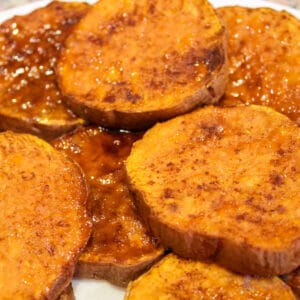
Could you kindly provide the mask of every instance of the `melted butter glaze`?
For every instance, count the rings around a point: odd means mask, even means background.
[[[109,132],[99,128],[90,127],[88,128],[82,128],[71,134],[56,140],[52,143],[56,148],[66,153],[72,158],[79,163],[87,176],[91,188],[93,220],[93,232],[90,240],[80,259],[84,261],[103,261],[108,260],[112,262],[121,263],[132,259],[139,258],[155,251],[156,247],[155,241],[147,234],[146,230],[140,221],[137,215],[132,201],[132,197],[126,185],[126,175],[123,164],[130,152],[133,142],[140,138],[142,134],[113,132]]]
[[[300,124],[300,85],[299,81],[300,65],[300,21],[286,12],[277,12],[269,8],[249,9],[240,7],[218,8],[219,15],[224,19],[224,22],[228,29],[228,45],[229,67],[230,75],[228,84],[223,101],[223,105],[229,106],[240,104],[256,104],[269,106],[286,115],[299,124]]]
[[[75,115],[62,104],[62,96],[57,85],[55,72],[56,62],[64,42],[73,27],[87,11],[89,5],[82,3],[72,3],[52,2],[52,3],[27,15],[14,17],[3,23],[0,28],[0,111],[4,111],[8,114],[21,117],[41,123],[47,123],[53,120],[65,121],[76,119]]]

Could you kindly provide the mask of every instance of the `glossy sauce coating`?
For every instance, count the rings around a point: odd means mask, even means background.
[[[64,94],[68,97],[68,101],[74,111],[98,124],[106,127],[138,129],[143,128],[142,123],[146,118],[140,117],[139,124],[119,126],[118,122],[126,122],[116,116],[116,120],[111,120],[109,113],[113,115],[119,113],[125,114],[124,118],[135,119],[143,113],[152,113],[148,121],[153,123],[158,119],[166,119],[192,109],[195,105],[214,101],[223,93],[224,87],[223,81],[226,56],[224,45],[225,40],[224,29],[212,6],[205,0],[175,0],[168,2],[161,0],[149,1],[145,0],[115,1],[104,0],[97,3],[77,27],[67,40],[66,47],[62,53],[58,66],[58,72],[60,85]],[[215,84],[217,90],[214,95]]]
[[[0,29],[0,114],[6,115],[25,120],[27,122],[47,124],[53,123],[59,125],[62,123],[75,120],[76,116],[62,104],[62,96],[58,88],[55,72],[56,62],[62,48],[65,40],[74,26],[87,11],[89,7],[86,3],[74,3],[52,2],[52,3],[27,15],[21,16],[16,16],[1,24]]]
[[[228,106],[243,104],[257,104],[269,106],[288,116],[293,120],[300,124],[300,87],[299,79],[300,69],[300,21],[285,11],[280,12],[267,8],[260,8],[254,9],[238,7],[226,7],[217,9],[218,14],[222,17],[227,28],[228,42],[229,70],[229,83],[225,92],[225,96],[223,100],[223,105]]]
[[[109,132],[98,128],[81,128],[74,133],[56,140],[52,143],[56,148],[66,153],[72,158],[79,163],[87,176],[91,188],[93,220],[93,232],[90,240],[85,250],[81,256],[80,261],[105,263],[106,262],[124,264],[141,258],[146,255],[156,251],[157,247],[155,242],[148,234],[146,230],[139,220],[132,201],[132,197],[128,190],[126,183],[126,175],[123,166],[124,161],[130,153],[133,142],[140,138],[142,134]]]

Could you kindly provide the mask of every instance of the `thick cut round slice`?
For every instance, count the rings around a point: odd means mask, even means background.
[[[87,11],[89,6],[83,3],[74,3],[52,2],[52,3],[27,15],[13,17],[0,25],[0,128],[23,132],[29,132],[48,139],[70,130],[84,122],[78,118],[62,103],[62,96],[58,88],[55,73],[56,62],[66,38],[74,26]]]
[[[146,133],[141,141],[136,142],[126,163],[127,171],[133,190],[136,194],[136,202],[139,212],[153,232],[161,241],[164,246],[169,247],[181,256],[199,259],[215,256],[217,260],[232,270],[248,274],[267,275],[288,273],[300,265],[300,147],[300,129],[288,118],[269,108],[261,106],[228,108],[207,107],[155,126]]]
[[[85,179],[80,168],[64,155],[51,147],[50,145],[36,137],[29,135],[6,132],[0,134],[0,229],[0,299],[56,299],[69,284],[79,255],[85,246],[90,234],[91,222],[86,208],[88,194]]]
[[[105,127],[111,127],[131,129],[139,129],[148,127],[157,121],[164,120],[191,110],[197,105],[216,102],[223,94],[227,76],[227,66],[224,42],[224,29],[210,4],[205,0],[175,0],[171,1],[157,0],[150,1],[142,0],[119,1],[103,0],[97,3],[81,21],[66,42],[66,48],[62,53],[58,68],[60,86],[72,110],[81,116]]]
[[[228,43],[229,73],[229,82],[226,88],[225,96],[221,103],[225,106],[229,106],[245,104],[257,104],[269,106],[288,116],[294,121],[300,124],[300,84],[299,80],[300,68],[300,21],[295,17],[284,11],[279,12],[268,8],[258,8],[254,9],[239,7],[224,7],[217,10],[219,16],[223,19],[227,29]]]
[[[131,195],[126,184],[126,177],[123,163],[129,154],[134,141],[141,137],[141,134],[110,132],[94,127],[80,128],[74,133],[63,137],[53,142],[56,148],[63,151],[80,164],[87,176],[91,189],[93,221],[93,232],[86,248],[80,257],[76,271],[76,277],[106,279],[118,285],[125,285],[140,274],[163,254],[163,250],[148,233],[136,214]]]
[[[131,282],[126,293],[125,300],[139,300],[166,299],[171,300],[186,299],[195,300],[216,299],[253,300],[277,300],[279,299],[292,300],[296,299],[291,290],[287,285],[278,278],[262,278],[238,275],[227,270],[215,264],[207,262],[198,262],[179,258],[172,254],[170,254],[135,281]]]

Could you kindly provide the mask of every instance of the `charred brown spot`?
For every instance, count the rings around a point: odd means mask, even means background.
[[[154,4],[152,2],[149,7],[148,13],[149,12],[150,14],[154,14],[156,9]]]
[[[176,203],[173,203],[169,204],[169,210],[173,212],[176,212],[178,209],[178,205]]]
[[[23,173],[22,171],[21,176],[24,181],[28,181],[34,178],[35,178],[35,173],[33,172],[28,173],[24,172]]]
[[[96,36],[92,35],[94,36],[89,36],[88,39],[89,42],[96,45],[101,46],[105,45],[104,44],[104,40],[103,38],[99,36]]]
[[[126,99],[131,102],[134,103],[138,102],[141,98],[141,96],[137,94],[134,94],[131,90],[127,90],[126,93]]]
[[[247,198],[247,200],[245,202],[246,205],[252,205],[253,203],[253,199],[254,201],[253,197],[251,197]]]
[[[108,95],[104,97],[103,102],[110,103],[114,103],[116,99],[115,95]]]
[[[286,212],[286,208],[282,205],[278,205],[276,208],[276,211],[280,214],[282,214]]]
[[[265,198],[269,201],[273,200],[273,196],[271,194],[267,194],[266,193]]]
[[[169,199],[170,198],[174,198],[173,191],[173,190],[169,188],[165,188],[164,191],[164,198]]]
[[[225,60],[225,57],[223,51],[218,47],[215,48],[211,50],[209,49],[205,49],[204,54],[204,61],[207,66],[209,72],[213,72],[215,70],[220,66],[224,64]]]
[[[201,123],[200,126],[204,134],[206,139],[209,139],[214,137],[218,138],[222,138],[221,137],[223,133],[223,127],[217,124],[209,124]]]
[[[241,221],[246,219],[247,214],[245,213],[241,214],[236,215],[235,219],[238,221]]]
[[[272,185],[279,186],[283,184],[284,184],[284,179],[280,174],[274,173],[276,174],[271,174],[270,177],[270,182]]]

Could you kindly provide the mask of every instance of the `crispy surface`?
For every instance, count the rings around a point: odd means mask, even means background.
[[[255,277],[237,275],[213,263],[198,262],[181,259],[171,254],[166,257],[147,272],[135,281],[131,282],[127,289],[126,300],[171,299],[177,300],[182,299],[200,300],[211,299],[261,300],[270,299],[296,299],[289,287],[276,277],[262,279]]]
[[[91,223],[87,211],[86,204],[88,193],[84,177],[78,166],[45,142],[31,135],[6,132],[0,134],[0,178],[1,182],[0,197],[0,299],[55,299],[64,290],[71,280],[78,257],[81,251],[85,246],[90,234]]]
[[[75,296],[74,296],[72,284],[70,283],[69,285],[61,294],[57,299],[58,300],[75,300]]]
[[[80,277],[105,278],[119,285],[126,285],[129,281],[136,277],[147,267],[161,256],[163,251],[149,235],[136,214],[134,206],[125,181],[126,178],[123,163],[129,154],[133,142],[142,136],[139,134],[110,132],[94,127],[80,128],[74,133],[56,140],[52,143],[56,148],[66,153],[72,158],[79,163],[87,176],[90,185],[93,202],[92,206],[93,216],[93,230],[91,238],[85,250],[80,257],[77,268],[76,275]]]
[[[142,140],[136,142],[126,164],[127,172],[133,189],[136,194],[136,204],[140,213],[164,246],[171,248],[177,253],[185,257],[203,258],[215,255],[217,260],[232,270],[248,274],[267,275],[288,273],[300,264],[299,249],[300,222],[299,218],[300,192],[300,129],[286,117],[269,108],[261,106],[222,108],[207,107],[155,126],[146,133]]]
[[[132,129],[146,128],[159,120],[163,120],[190,110],[199,104],[216,102],[223,92],[227,76],[226,56],[224,46],[224,30],[211,5],[205,0],[176,0],[171,3],[160,0],[148,1],[144,0],[116,1],[104,0],[97,3],[82,20],[67,40],[66,47],[62,54],[58,67],[61,89],[68,98],[68,104],[78,114],[102,126]]]
[[[72,3],[52,2],[47,6],[24,16],[15,16],[0,25],[0,128],[32,133],[47,138],[54,137],[74,128],[83,122],[62,104],[62,96],[58,88],[55,73],[56,61],[66,38],[74,26],[87,11],[89,6],[83,3]]]
[[[299,82],[300,64],[300,21],[296,18],[288,13],[283,11],[279,12],[268,8],[260,8],[254,9],[238,7],[225,7],[216,9],[221,19],[222,17],[227,28],[228,42],[229,72],[229,81],[222,104],[228,106],[243,104],[257,104],[269,106],[288,116],[293,120],[300,124],[300,86]]]
[[[284,280],[292,289],[297,297],[297,299],[300,299],[300,267],[289,274],[285,276],[284,275]]]

